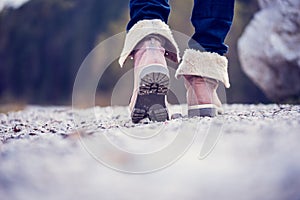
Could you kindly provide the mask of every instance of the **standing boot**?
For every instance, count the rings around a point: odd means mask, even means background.
[[[119,62],[122,67],[125,62],[131,56],[134,60],[134,87],[133,94],[130,101],[129,107],[133,123],[137,123],[144,118],[148,118],[153,121],[164,121],[169,119],[168,112],[166,105],[166,97],[169,87],[169,73],[166,61],[166,57],[176,62],[179,60],[179,53],[177,45],[168,26],[160,20],[142,20],[135,24],[129,31],[126,36],[124,47]]]
[[[184,76],[185,86],[187,90],[187,94],[188,114],[189,117],[200,116],[206,116],[213,117],[223,112],[222,107],[221,101],[219,99],[216,91],[218,87],[219,82],[223,82],[226,88],[230,87],[227,69],[228,63],[227,58],[216,53],[204,52],[196,51],[198,50],[189,49],[184,52],[183,59],[176,72],[176,78],[179,78],[180,76]]]

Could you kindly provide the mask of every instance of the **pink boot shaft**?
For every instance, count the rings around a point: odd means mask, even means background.
[[[131,99],[129,107],[131,111],[131,117],[133,122],[136,123],[145,118],[148,118],[153,121],[164,121],[168,119],[168,112],[166,106],[166,95],[168,91],[169,83],[169,75],[166,62],[165,55],[165,50],[163,47],[164,39],[156,35],[149,35],[138,44],[133,53],[134,63],[134,88],[133,95]]]

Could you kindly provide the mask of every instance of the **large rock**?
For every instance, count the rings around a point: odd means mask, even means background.
[[[265,93],[270,99],[279,102],[295,99],[299,101],[300,97],[300,11],[300,0],[259,0],[259,4],[261,9],[258,13],[256,13],[254,18],[247,27],[243,35],[239,40],[238,45],[239,57],[244,71]]]

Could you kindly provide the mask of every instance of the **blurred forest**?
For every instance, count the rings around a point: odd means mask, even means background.
[[[108,2],[104,0],[31,0],[17,9],[6,8],[0,12],[0,104],[6,104],[13,103],[67,105],[71,103],[72,90],[76,73],[87,54],[101,41],[125,30],[126,24],[129,18],[128,1],[120,0],[115,0]],[[238,0],[236,3],[234,23],[226,42],[230,47],[228,54],[230,68],[231,88],[227,90],[227,103],[252,103],[269,102],[263,94],[244,74],[241,69],[237,53],[237,41],[249,21],[258,8],[256,0]],[[194,30],[189,22],[193,0],[171,0],[172,11],[170,18],[170,25],[172,29],[191,35]],[[105,79],[105,84],[98,88],[101,93],[97,100],[98,105],[108,105],[112,87],[124,71],[119,69],[118,63],[114,61]]]

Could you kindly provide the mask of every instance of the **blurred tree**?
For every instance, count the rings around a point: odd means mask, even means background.
[[[16,10],[8,9],[1,12],[0,19],[0,94],[2,102],[10,101],[14,99],[21,99],[30,103],[52,103],[57,104],[69,102],[75,75],[83,59],[94,46],[97,38],[99,34],[104,32],[108,28],[109,22],[114,21],[119,18],[127,3],[125,0],[115,0],[115,4],[109,3],[104,0],[32,0]]]

